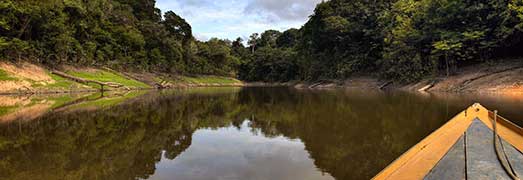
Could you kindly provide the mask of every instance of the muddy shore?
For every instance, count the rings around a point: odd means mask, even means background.
[[[523,93],[523,60],[513,60],[511,61],[503,61],[503,63],[487,63],[465,67],[449,76],[443,76],[429,77],[417,82],[406,84],[385,80],[381,80],[377,78],[369,76],[361,76],[349,78],[343,81],[335,80],[324,80],[320,82],[308,83],[292,83],[289,85],[299,89],[325,89],[340,88],[349,89],[372,90],[401,90],[415,92],[453,92],[457,93],[462,92],[489,93]]]
[[[81,68],[65,66],[61,69],[66,72],[72,72],[80,74],[86,74],[86,78],[98,78],[94,75],[111,73],[119,78],[123,88],[107,88],[108,91],[120,91],[154,89],[184,88],[197,87],[292,87],[298,89],[347,89],[370,90],[400,90],[418,92],[485,92],[490,93],[523,92],[523,60],[513,60],[500,63],[486,63],[462,68],[450,76],[429,77],[415,83],[405,84],[384,80],[369,76],[357,76],[342,80],[324,80],[313,82],[301,82],[297,81],[281,83],[251,82],[243,82],[233,78],[212,76],[191,77],[175,76],[166,74],[139,72],[121,72],[106,68]],[[76,82],[72,80],[64,79],[51,74],[49,70],[41,66],[25,62],[16,64],[8,63],[0,63],[0,69],[5,76],[0,78],[0,94],[45,94],[79,92],[90,92],[101,91],[95,86]]]

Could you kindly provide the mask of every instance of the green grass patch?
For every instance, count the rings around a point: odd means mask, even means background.
[[[0,69],[0,81],[15,81],[19,79],[16,78],[11,76],[6,72],[4,70]]]
[[[150,86],[142,82],[137,81],[132,79],[127,79],[126,77],[110,72],[102,70],[98,70],[95,72],[77,72],[69,71],[65,73],[67,73],[74,76],[85,79],[98,81],[103,82],[112,82],[119,83],[123,85],[128,87],[145,88],[149,88]],[[98,85],[92,85],[90,86],[94,86],[99,89]]]
[[[18,108],[20,106],[0,106],[0,116],[3,116],[7,114],[12,112]]]
[[[59,76],[48,72],[48,75],[55,81],[54,83],[46,84],[42,84],[38,82],[30,80],[27,81],[31,82],[31,86],[35,88],[57,89],[68,89],[76,87],[79,87],[79,84],[73,81],[71,81],[62,77]]]
[[[56,82],[52,84],[49,84],[45,87],[54,88],[68,88],[72,87],[76,85],[76,82],[74,82],[59,76],[51,73],[48,74],[52,77],[51,78]]]
[[[212,76],[201,76],[197,77],[181,77],[182,81],[184,82],[191,83],[208,84],[212,83],[223,84],[229,84],[240,83],[240,81],[233,78],[226,77]]]
[[[161,83],[166,81],[168,80],[165,80],[160,77],[153,77],[154,82],[159,83]]]

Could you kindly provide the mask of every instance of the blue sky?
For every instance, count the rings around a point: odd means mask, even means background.
[[[282,31],[293,27],[298,28],[302,26],[313,12],[314,8],[321,0],[157,0],[157,7],[164,12],[171,10],[187,20],[192,26],[194,36],[200,40],[207,40],[212,37],[225,38],[233,40],[238,37],[245,39],[251,34],[256,32],[260,33],[269,29],[273,29]]]

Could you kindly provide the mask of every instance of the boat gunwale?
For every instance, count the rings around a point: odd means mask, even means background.
[[[482,122],[487,125],[488,128],[493,129],[492,125],[494,113],[478,103],[475,103],[456,115],[447,122],[424,138],[419,142],[410,148],[379,172],[372,180],[395,179],[390,177],[394,175],[404,178],[417,179],[422,179],[424,175],[428,174],[432,168],[436,166],[437,164],[457,141],[458,141],[460,136],[455,136],[459,131],[464,130],[459,134],[464,134],[474,119],[478,119]],[[523,137],[523,129],[500,115],[497,115],[501,121],[497,121],[499,135],[516,148],[517,151],[523,152],[523,140],[521,144],[516,139]],[[412,166],[417,161],[429,163],[417,170],[408,169],[401,169],[408,165]],[[423,159],[423,154],[429,154],[425,148],[429,145],[436,150],[435,157],[428,158]],[[445,141],[441,139],[447,136],[450,136],[455,139]],[[444,143],[444,147],[436,147],[436,143]],[[409,171],[411,172],[402,174],[401,170]],[[472,115],[468,116],[466,115],[472,112]],[[441,150],[445,150],[443,154]]]
[[[497,115],[498,119],[497,120],[505,126],[511,130],[523,136],[523,127],[521,127],[513,122],[509,120],[498,114]],[[493,118],[494,112],[489,110],[489,118]],[[503,121],[499,121],[501,119],[501,120]]]

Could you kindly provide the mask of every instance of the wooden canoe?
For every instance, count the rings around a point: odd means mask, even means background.
[[[514,175],[523,180],[523,129],[514,124],[477,103],[462,111],[448,122],[407,151],[378,174],[372,179],[379,180],[386,180],[449,179],[514,179]],[[497,145],[501,144],[502,149],[502,153],[498,153],[500,148],[496,148],[494,138],[494,131],[498,134]],[[496,132],[494,129],[494,116],[496,116]],[[501,161],[506,160],[505,164]],[[503,158],[499,157],[504,154]]]

